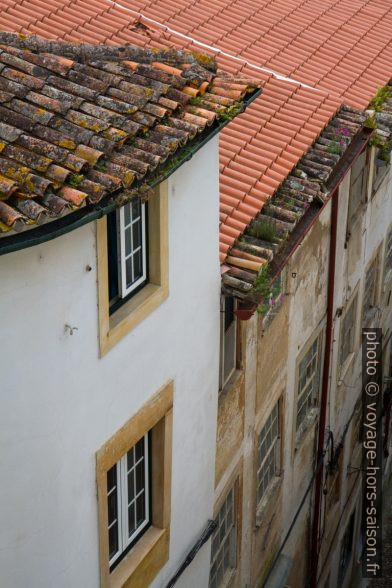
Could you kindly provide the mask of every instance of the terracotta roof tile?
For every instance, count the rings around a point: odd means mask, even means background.
[[[217,78],[217,87],[225,86],[228,92],[237,92],[241,99],[254,90],[255,82],[244,78],[217,75],[199,65],[189,53],[170,54],[178,60],[177,67],[158,61],[158,53],[128,45],[125,50],[131,55],[137,55],[140,62],[129,60],[113,61],[89,59],[88,66],[84,61],[83,51],[87,49],[98,56],[107,48],[57,44],[51,45],[41,38],[27,36],[22,38],[5,33],[2,37],[17,46],[0,46],[0,201],[0,236],[8,235],[11,230],[25,230],[69,213],[87,203],[94,205],[113,191],[130,188],[136,180],[153,179],[153,174],[176,151],[205,131],[223,116],[234,101],[229,100],[226,105],[205,101],[182,109],[179,105],[191,102],[191,98]],[[227,236],[232,242],[247,225],[235,218],[229,225]],[[248,188],[249,178],[244,167],[242,190]],[[73,53],[72,59],[55,54],[51,50]],[[212,82],[208,97],[217,98]]]

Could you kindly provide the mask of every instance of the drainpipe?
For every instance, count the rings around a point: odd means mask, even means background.
[[[314,510],[311,540],[311,555],[310,588],[317,588],[317,578],[319,551],[319,535],[321,508],[322,488],[322,483],[324,472],[324,450],[327,407],[331,353],[332,346],[333,328],[334,289],[335,277],[336,255],[337,228],[338,210],[338,198],[339,190],[337,187],[331,197],[332,203],[329,258],[328,278],[327,311],[326,336],[322,380],[322,385],[320,407],[320,415],[318,429],[317,464],[317,470],[315,484]]]

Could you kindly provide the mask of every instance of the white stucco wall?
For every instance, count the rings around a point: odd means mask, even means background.
[[[219,333],[218,195],[218,142],[215,138],[169,179],[169,241],[170,297],[120,342],[102,359],[98,358],[97,287],[95,224],[90,224],[45,244],[0,257],[1,375],[0,448],[0,584],[2,588],[99,588],[97,508],[95,481],[95,452],[171,377],[175,382],[173,433],[172,493],[170,559],[152,585],[164,586],[200,534],[213,509],[214,468],[218,379]],[[178,584],[187,588],[208,586],[209,543],[198,555]],[[78,329],[72,336],[65,330],[65,323]]]

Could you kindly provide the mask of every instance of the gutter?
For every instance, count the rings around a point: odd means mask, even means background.
[[[334,192],[339,186],[346,174],[368,143],[373,133],[374,129],[370,129],[363,127],[362,131],[351,143],[350,148],[342,159],[338,163],[333,173],[326,186],[329,192],[322,206],[318,205],[316,201],[312,202],[310,207],[291,234],[283,251],[279,252],[277,256],[270,262],[271,270],[271,277],[272,281],[277,278],[289,260],[294,254],[319,218],[325,207],[329,202]],[[241,320],[249,320],[256,310],[258,304],[254,303],[250,305],[246,300],[238,302],[238,308],[247,312],[246,317]]]
[[[97,205],[89,205],[73,213],[70,213],[59,219],[12,236],[0,238],[0,255],[6,254],[47,242],[107,215],[118,207],[112,200],[125,191],[122,187],[108,195]],[[194,154],[223,129],[232,120],[223,120],[212,129],[202,134],[202,140],[195,139],[187,144],[178,152],[176,163],[170,169],[160,173],[158,168],[156,176],[148,180],[144,178],[129,189],[136,190],[147,182],[150,190],[168,178],[181,166],[192,158]],[[244,102],[244,110],[263,92],[260,87],[252,93]]]

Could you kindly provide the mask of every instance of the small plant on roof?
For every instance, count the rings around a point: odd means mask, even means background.
[[[219,120],[229,121],[231,120],[244,111],[244,103],[242,102],[237,102],[227,107],[221,112],[219,114]]]
[[[201,104],[203,100],[203,97],[201,96],[195,96],[190,99],[189,104],[193,106],[196,106]]]
[[[377,123],[376,118],[374,113],[367,117],[367,118],[364,123],[364,127],[373,129],[377,128]]]
[[[264,315],[275,306],[279,297],[283,297],[282,290],[282,281],[280,276],[276,279],[272,280],[269,266],[265,265],[259,273],[255,281],[254,288],[254,296],[261,297],[261,302],[257,308],[257,312]]]
[[[81,174],[71,174],[68,179],[68,185],[69,185],[74,188],[77,188],[83,180],[84,178],[85,177]]]
[[[392,149],[392,145],[390,141],[385,138],[381,137],[377,134],[374,134],[370,140],[368,145],[376,147],[379,150],[377,155],[377,159],[389,162],[390,158],[390,154]]]
[[[105,162],[101,161],[100,161],[95,164],[94,169],[98,171],[105,172],[106,170],[106,166]]]
[[[370,103],[369,107],[374,109],[376,111],[380,111],[382,108],[382,106],[386,100],[392,97],[392,87],[387,85],[386,86],[380,87],[377,92],[375,96]]]
[[[258,239],[269,242],[274,242],[278,234],[276,226],[273,222],[269,222],[264,220],[256,220],[252,225],[249,230],[250,235]]]
[[[343,153],[345,147],[350,143],[351,135],[350,130],[346,127],[338,127],[333,131],[333,136],[330,143],[327,148],[327,151],[330,153],[339,155]]]
[[[272,281],[271,282],[270,268],[266,263],[261,269],[258,274],[254,282],[253,287],[253,294],[259,299],[261,298],[264,302],[269,299],[269,294],[270,296]]]

